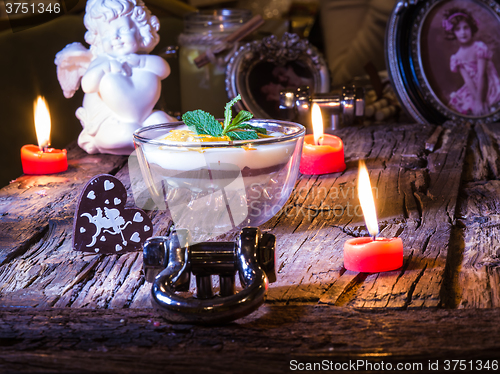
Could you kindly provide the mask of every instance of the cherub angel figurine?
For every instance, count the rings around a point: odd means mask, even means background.
[[[143,126],[175,121],[164,112],[153,109],[161,94],[161,80],[170,75],[170,68],[167,62],[158,56],[148,54],[159,41],[159,20],[153,16],[141,0],[88,0],[84,22],[87,29],[85,40],[90,46],[90,50],[85,48],[81,43],[71,43],[56,55],[57,76],[66,98],[72,97],[80,85],[85,93],[82,106],[76,112],[76,116],[81,122],[83,129],[78,138],[78,145],[89,154],[104,153],[128,155],[134,150],[132,133]]]

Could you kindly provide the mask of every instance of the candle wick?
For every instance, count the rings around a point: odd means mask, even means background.
[[[323,135],[319,137],[315,145],[321,145],[319,146],[323,145],[323,141],[324,137]]]
[[[46,153],[47,152],[49,147],[50,147],[50,142],[45,142],[45,143],[41,145],[39,143],[39,148],[42,153]]]

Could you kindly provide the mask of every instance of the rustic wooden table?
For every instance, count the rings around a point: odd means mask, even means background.
[[[455,359],[467,360],[467,370],[479,360],[500,359],[500,125],[440,126],[406,124],[346,128],[337,132],[345,142],[347,170],[342,173],[320,176],[300,176],[285,208],[263,227],[277,236],[277,282],[270,285],[267,302],[254,313],[229,325],[214,327],[169,324],[150,306],[150,286],[143,278],[141,253],[118,255],[86,255],[72,250],[72,224],[78,196],[87,180],[103,172],[115,175],[131,190],[126,157],[103,155],[88,155],[75,146],[69,148],[70,167],[66,173],[50,176],[22,176],[0,191],[0,372],[154,372],[167,369],[171,372],[284,372],[300,368],[297,364],[327,361],[339,370],[339,363],[420,363],[419,371],[438,361],[440,371],[446,370],[445,361]],[[405,251],[403,267],[396,271],[372,274],[347,271],[343,268],[343,243],[351,237],[367,235],[355,192],[358,159],[366,159],[375,193],[382,236],[403,238]],[[150,212],[157,235],[165,233],[171,222],[165,212]],[[230,233],[220,240],[232,239],[236,233]],[[128,206],[135,204],[129,191]]]

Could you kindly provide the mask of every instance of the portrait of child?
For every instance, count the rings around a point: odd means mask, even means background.
[[[444,2],[429,13],[428,21],[424,22],[421,37],[421,57],[425,75],[429,83],[431,89],[443,106],[460,115],[472,117],[483,117],[498,111],[500,103],[500,79],[498,73],[500,58],[498,30],[500,26],[498,20],[489,9],[478,2],[457,0],[449,2]]]
[[[474,38],[478,30],[478,24],[468,10],[461,8],[450,8],[445,14],[442,24],[448,40],[456,40],[460,48],[450,57],[450,69],[461,76],[464,84],[457,90],[450,94],[449,106],[454,110],[462,114],[477,116],[489,114],[494,105],[500,101],[500,80],[496,69],[492,61],[493,51],[482,41]]]

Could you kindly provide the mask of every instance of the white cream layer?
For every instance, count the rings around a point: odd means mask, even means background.
[[[237,165],[241,171],[246,167],[253,169],[261,169],[286,163],[290,158],[295,148],[297,139],[293,139],[282,143],[259,145],[252,145],[253,149],[247,149],[236,147],[206,148],[201,151],[203,144],[197,145],[191,148],[183,148],[164,146],[144,145],[144,153],[149,162],[156,164],[165,169],[170,170],[186,171],[205,167],[210,164],[211,169],[216,168],[220,170],[225,170],[224,164]]]

